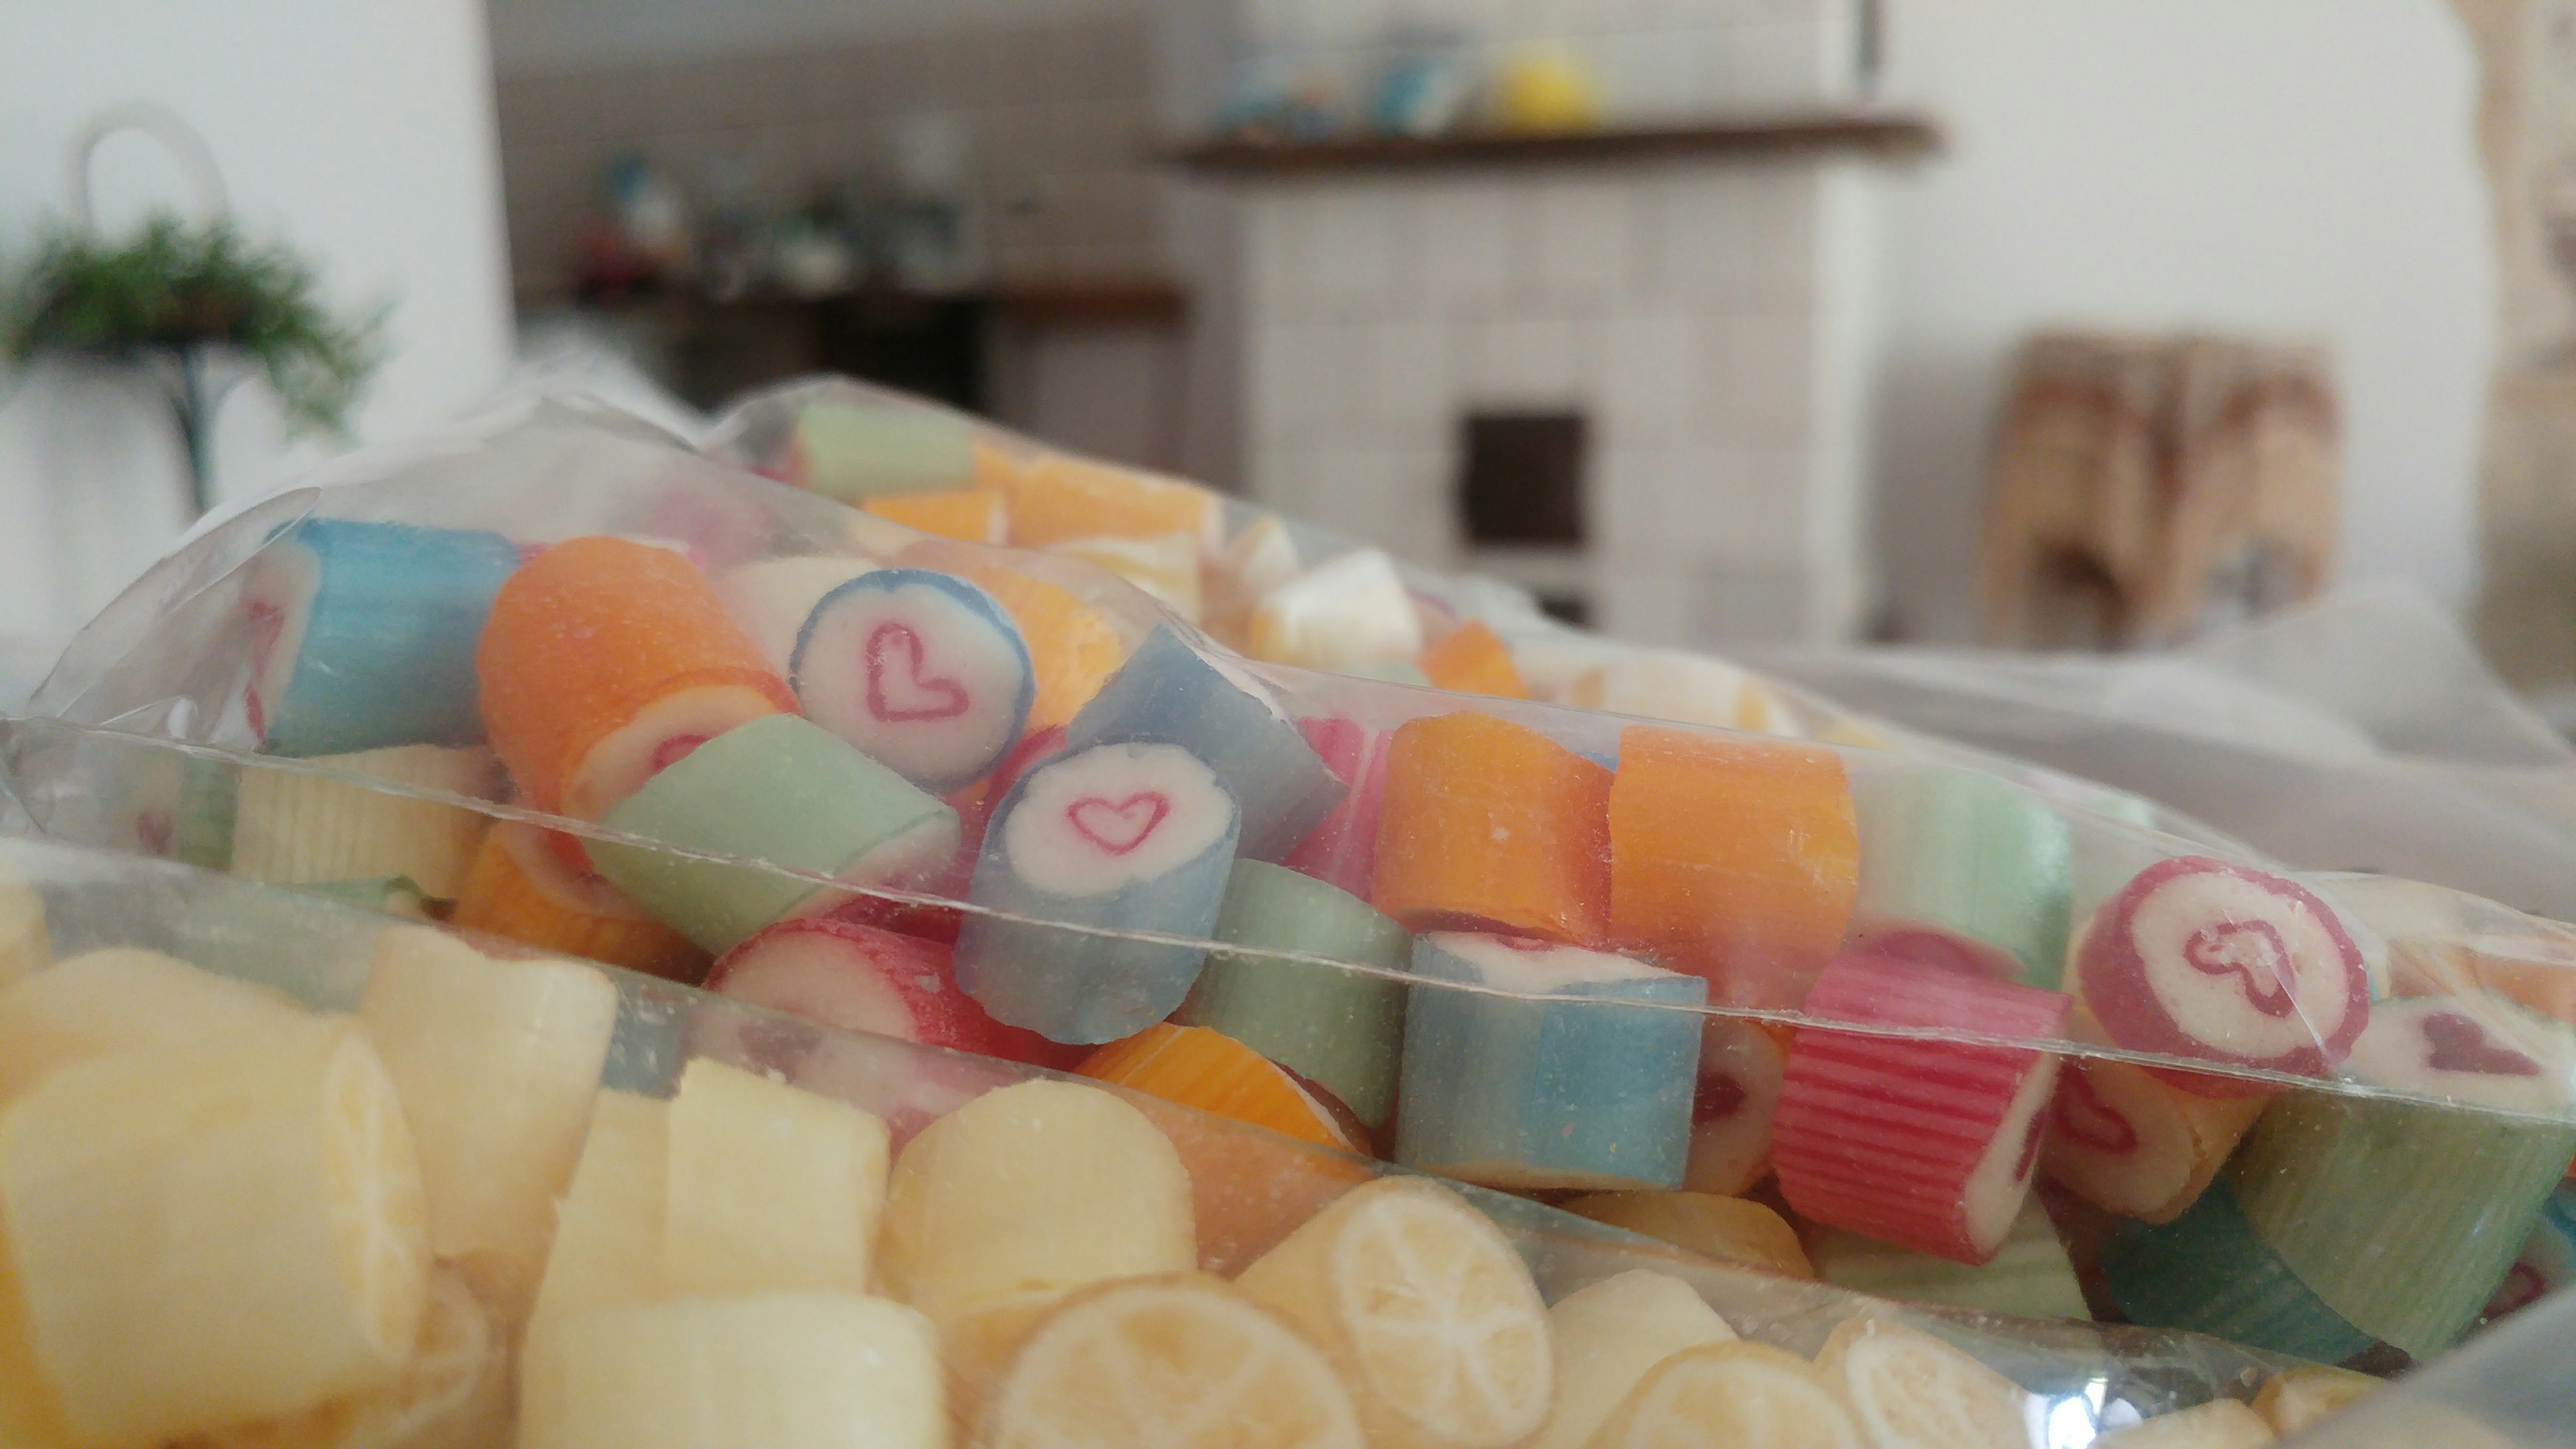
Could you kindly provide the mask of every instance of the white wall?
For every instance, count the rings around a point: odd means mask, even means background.
[[[1974,565],[1993,421],[2012,346],[2030,330],[2059,324],[2215,328],[2324,339],[2336,347],[2345,416],[2345,576],[2404,573],[2456,609],[2474,586],[2475,471],[2492,335],[2493,248],[2472,130],[2478,84],[2472,52],[2443,0],[1891,0],[1887,93],[1933,111],[1951,138],[1947,153],[1888,185],[1886,354],[1876,451],[1883,483],[1877,526],[1890,600],[1908,636],[1962,638],[1974,631]]]
[[[229,0],[218,6],[182,0],[0,0],[0,257],[23,260],[41,217],[62,212],[66,148],[101,108],[141,98],[172,107],[202,134],[227,182],[235,215],[255,234],[279,236],[320,263],[329,297],[351,311],[389,300],[388,355],[353,423],[359,438],[404,434],[453,414],[497,382],[511,359],[510,320],[484,14],[480,0]],[[83,370],[46,365],[0,384],[0,634],[61,633],[79,624],[176,536],[182,483],[166,417],[146,384]],[[226,498],[268,491],[321,451],[319,443],[282,444],[273,405],[255,384],[233,395],[217,433],[218,474]],[[182,175],[151,142],[129,135],[109,140],[95,166],[100,224],[114,232],[156,205],[192,206]]]

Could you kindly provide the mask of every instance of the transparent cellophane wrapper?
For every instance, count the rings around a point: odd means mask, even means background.
[[[2452,892],[2382,877],[2277,873],[2258,857],[2069,804],[2073,794],[1896,751],[1779,740],[1234,659],[1125,583],[1078,558],[932,538],[708,460],[625,418],[552,401],[342,467],[193,540],[85,629],[7,742],[8,783],[33,830],[439,914],[452,911],[496,822],[613,857],[649,889],[622,917],[703,932],[706,898],[757,898],[767,918],[834,916],[910,937],[957,938],[983,974],[958,986],[994,1015],[1083,1051],[1176,1019],[1255,1038],[1297,1074],[1319,1133],[1430,1171],[1552,1198],[1586,1189],[1774,1194],[1805,1217],[1825,1273],[1909,1296],[2217,1327],[2285,1352],[2382,1368],[2441,1350],[2475,1322],[2561,1280],[2547,1259],[2552,1192],[2576,1150],[2569,929]],[[1116,648],[1081,707],[1119,695],[1127,667],[1151,656],[1163,691],[1096,743],[1218,755],[1278,724],[1378,759],[1377,824],[1345,838],[1375,851],[1254,848],[1245,810],[1225,908],[1248,877],[1272,892],[1269,933],[1146,925],[1000,869],[987,891],[970,838],[950,868],[885,879],[762,852],[770,801],[743,801],[722,844],[609,811],[606,821],[536,810],[474,740],[476,712],[451,696],[413,703],[449,718],[435,771],[394,749],[294,756],[265,751],[250,699],[278,633],[254,620],[275,560],[326,521],[482,537],[511,581],[565,541],[608,539],[685,584],[801,558],[1048,590]],[[2163,950],[2177,996],[2275,1043],[2263,1062],[2191,1047],[2190,1023],[2143,1023],[2137,994],[2069,1003],[2086,940],[2154,937],[2120,901],[2171,875],[2294,902],[2286,957]],[[1272,1045],[1261,1012],[1280,997],[1369,998],[1320,1063]],[[1392,921],[1393,952],[1316,947],[1309,917]],[[740,918],[651,964],[688,980],[744,938]],[[2066,1138],[2109,1134],[2112,1167],[2057,1169]],[[1202,1002],[1195,980],[1212,956],[1226,961],[1232,1008]],[[1241,712],[1213,738],[1202,727],[1211,690]],[[2152,1192],[2119,1171],[2131,1153],[2154,1155]],[[1797,1134],[1770,1131],[1790,1096],[1808,1103]],[[1932,1185],[1921,1198],[1873,1187],[1917,1173]],[[1990,1279],[1944,1266],[2001,1252]],[[2317,995],[2301,961],[2352,989]],[[1187,697],[1189,717],[1156,718],[1152,701]],[[2247,1280],[2263,1287],[2250,1307],[2222,1291]],[[2355,1047],[2374,1017],[2394,1040]],[[1370,1108],[1346,1072],[1393,1100]],[[1093,750],[1077,707],[1072,754]]]
[[[620,1314],[658,1306],[686,1331],[642,1347],[623,1390],[679,1381],[698,1426],[762,1421],[783,1435],[798,1415],[746,1413],[727,1391],[768,1311],[792,1333],[812,1319],[816,1294],[847,1305],[863,1288],[790,1263],[707,1265],[730,1233],[814,1231],[792,1196],[751,1200],[731,1222],[696,1190],[680,1113],[716,1111],[710,1074],[803,1132],[847,1125],[852,1107],[882,1126],[899,1193],[924,1130],[989,1092],[1065,1078],[1033,1067],[825,1028],[663,980],[128,854],[1,840],[0,1033],[16,1059],[0,1065],[0,1201],[15,1236],[0,1244],[0,1431],[24,1449],[116,1442],[341,1443],[329,1435],[400,1425],[404,1443],[508,1445],[521,1403],[545,1417],[545,1443],[587,1443],[583,1384],[530,1387],[517,1360]],[[2074,1449],[2115,1427],[2222,1399],[2248,1400],[2297,1361],[2186,1333],[2039,1321],[1883,1300],[1711,1260],[1514,1196],[1453,1184],[1447,1190],[1495,1225],[1546,1302],[1640,1269],[1681,1283],[1746,1339],[1808,1357],[1854,1320],[1931,1335],[2009,1379],[2032,1446]],[[1126,1090],[1083,1081],[1074,1090],[1116,1094],[1120,1122],[1150,1123],[1187,1175],[1186,1229],[1200,1273],[1234,1278],[1334,1202],[1394,1169]],[[1083,1214],[1102,1182],[998,1172],[978,1216]],[[900,1383],[871,1358],[866,1392],[889,1404],[922,1394],[971,1431],[980,1390],[896,1351],[886,1356],[934,1382]],[[333,1193],[356,1200],[371,1252],[365,1273],[339,1273],[340,1250],[302,1219]],[[319,1148],[337,1174],[293,1153],[208,1163],[299,1131],[307,1113],[364,1129]],[[372,1342],[414,1345],[317,1369],[345,1323],[384,1318]],[[641,1131],[667,1135],[653,1172],[621,1175]],[[851,1425],[808,1422],[780,1447],[842,1442]],[[893,1222],[881,1175],[859,1187],[866,1223]],[[867,1443],[947,1443],[915,1418]],[[208,1405],[254,1402],[268,1411],[244,1423],[203,1421]],[[471,1072],[485,1091],[471,1104],[436,1092]],[[328,1378],[336,1395],[297,1407],[294,1384]],[[876,1245],[875,1293],[889,1290],[891,1236]],[[713,1309],[737,1338],[698,1329],[691,1308]],[[317,1051],[327,1062],[301,1097],[297,1063]],[[221,1292],[222,1321],[184,1318]],[[831,1359],[807,1357],[797,1371],[829,1379]],[[727,1287],[727,1274],[767,1280],[755,1293]]]
[[[1892,749],[2003,775],[2081,807],[2106,810],[2190,839],[2233,847],[2232,838],[2144,796],[1918,731],[1854,709],[1792,681],[1710,654],[1637,645],[1560,623],[1523,590],[1488,578],[1431,571],[1310,520],[1292,518],[1177,477],[1076,454],[914,395],[842,376],[819,376],[759,389],[730,404],[700,442],[709,455],[891,517],[918,518],[916,499],[988,495],[1001,501],[971,518],[997,541],[1103,563],[1219,643],[1255,660],[1414,684],[1429,683],[1762,734]],[[1100,519],[1094,536],[1042,503],[1025,522],[1016,506],[1029,487],[1051,496],[1055,483],[1129,485],[1204,499],[1224,543],[1194,569],[1172,567],[1169,514],[1151,509]],[[1483,631],[1511,662],[1502,675],[1477,670],[1464,643],[1443,643],[1467,628]]]

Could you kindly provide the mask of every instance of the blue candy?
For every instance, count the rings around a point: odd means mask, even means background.
[[[929,792],[945,794],[986,776],[1018,740],[1034,699],[1034,676],[1029,650],[1010,615],[985,590],[951,575],[924,569],[890,568],[863,573],[823,595],[801,626],[789,663],[789,680],[805,715]]]

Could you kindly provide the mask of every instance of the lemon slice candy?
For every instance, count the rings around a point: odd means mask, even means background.
[[[1353,1190],[1302,1226],[1239,1276],[1237,1286],[1295,1323],[1322,1344],[1349,1386],[1372,1443],[1382,1449],[1458,1449],[1516,1444],[1542,1426],[1554,1396],[1553,1369],[1547,1315],[1528,1271],[1502,1233],[1457,1194],[1421,1178],[1386,1178]]]
[[[1925,1333],[1882,1320],[1860,1317],[1844,1323],[1830,1335],[1816,1362],[1875,1449],[2007,1449],[2033,1440],[2024,1411],[2030,1395],[1965,1353]]]
[[[1120,1281],[1089,1289],[1064,1301],[1034,1330],[998,1383],[974,1441],[982,1449],[1361,1449],[1366,1442],[1348,1393],[1321,1354],[1281,1320],[1214,1277],[1186,1274]]]
[[[410,1363],[390,1382],[322,1405],[299,1415],[238,1426],[205,1436],[204,1449],[473,1449],[495,1441],[509,1406],[509,1352],[505,1331],[458,1271],[443,1266],[433,1270],[418,1347]]]
[[[1775,1348],[1742,1340],[1701,1345],[1671,1354],[1640,1380],[1587,1444],[1587,1449],[1864,1449],[1865,1443],[1851,1417],[1813,1365]]]

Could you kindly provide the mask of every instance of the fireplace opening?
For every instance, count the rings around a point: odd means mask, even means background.
[[[1463,471],[1457,496],[1465,534],[1470,546],[1530,546],[1580,548],[1585,540],[1584,496],[1587,426],[1582,413],[1518,411],[1474,413],[1464,419]]]

